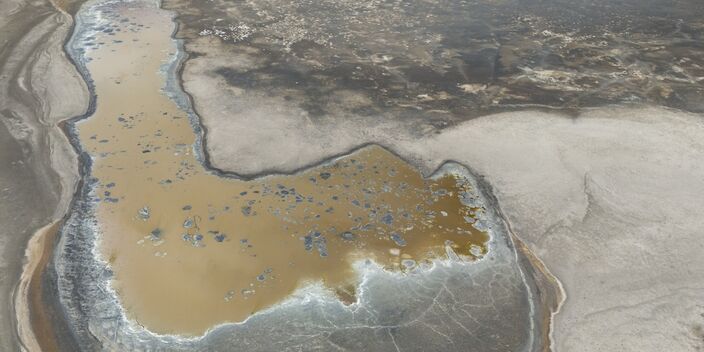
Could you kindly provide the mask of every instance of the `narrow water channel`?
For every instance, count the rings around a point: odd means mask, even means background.
[[[95,114],[77,124],[80,143],[93,159],[91,177],[98,179],[93,193],[99,232],[99,254],[108,261],[114,274],[113,285],[128,316],[153,332],[195,336],[220,323],[242,321],[254,313],[278,303],[308,282],[321,281],[346,304],[354,304],[357,277],[351,266],[356,260],[372,260],[391,271],[406,272],[416,270],[429,260],[451,256],[471,261],[486,254],[488,236],[473,225],[481,209],[472,207],[465,202],[470,186],[461,176],[450,174],[427,180],[415,168],[379,146],[371,146],[294,175],[271,175],[247,181],[219,175],[206,169],[197,158],[197,137],[187,114],[167,96],[164,66],[173,61],[178,49],[171,35],[175,27],[170,14],[150,2],[117,2],[103,16],[99,33],[84,40],[86,65],[94,84],[97,101]]]

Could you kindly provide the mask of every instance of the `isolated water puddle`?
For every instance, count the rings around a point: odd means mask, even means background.
[[[185,113],[161,91],[166,82],[159,68],[176,54],[176,45],[170,37],[174,27],[169,13],[146,3],[132,2],[102,6],[104,25],[97,34],[85,40],[87,67],[94,82],[98,101],[95,114],[77,125],[81,144],[93,159],[92,176],[98,180],[94,192],[98,225],[101,231],[99,249],[114,271],[113,285],[128,316],[153,332],[197,336],[216,324],[246,320],[249,315],[280,302],[306,282],[320,280],[348,304],[355,301],[356,276],[351,267],[354,260],[371,259],[392,271],[412,270],[418,263],[455,254],[468,261],[486,254],[488,236],[472,225],[481,210],[462,203],[468,195],[470,184],[459,175],[450,174],[427,180],[414,168],[384,149],[374,145],[298,174],[269,176],[250,181],[221,177],[207,171],[194,156],[193,146],[197,138]]]

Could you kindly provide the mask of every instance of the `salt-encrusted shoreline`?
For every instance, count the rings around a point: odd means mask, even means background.
[[[366,265],[360,272],[362,279],[360,302],[350,307],[343,306],[331,295],[323,291],[315,290],[313,286],[301,290],[286,302],[254,315],[244,322],[236,324],[226,324],[216,327],[203,337],[196,338],[156,335],[128,320],[110,286],[111,271],[96,251],[97,228],[93,214],[94,206],[91,200],[91,193],[95,182],[89,177],[90,159],[83,151],[84,177],[86,181],[74,205],[72,213],[63,229],[54,265],[58,272],[60,297],[75,334],[82,347],[87,348],[99,342],[105,347],[111,344],[115,347],[162,346],[170,349],[198,347],[205,343],[209,345],[222,338],[232,338],[240,330],[250,329],[266,320],[310,304],[330,309],[343,316],[359,315],[374,309],[374,299],[368,298],[366,286],[377,282],[393,280],[404,285],[422,285],[425,281],[462,274],[480,275],[482,272],[496,270],[491,267],[500,261],[515,268],[508,271],[522,276],[521,280],[526,280],[516,261],[511,240],[501,222],[491,206],[487,206],[487,216],[492,228],[490,259],[470,264],[442,261],[422,272],[409,276],[385,272],[374,266]],[[75,45],[84,36],[90,35],[91,26],[100,20],[100,7],[110,2],[95,2],[86,3],[77,16],[75,34],[66,46],[86,79],[91,82],[79,46]],[[165,65],[163,72],[167,75],[166,91],[191,117],[196,131],[200,131],[197,116],[189,108],[188,100],[175,83],[175,75],[183,60],[183,54],[179,54]],[[521,290],[529,291],[525,315],[519,314],[526,322],[524,334],[531,349],[538,340],[531,337],[536,330],[532,321],[537,313],[531,299],[533,289],[530,285]],[[464,173],[470,182],[474,182],[467,170],[456,164],[448,164],[443,170]],[[80,148],[72,126],[68,130],[76,147]],[[207,160],[199,141],[194,148],[201,153],[201,160]],[[269,343],[285,343],[285,336],[280,337]],[[351,322],[355,328],[365,328],[364,324]],[[236,174],[220,172],[221,176],[237,177]],[[487,191],[476,186],[478,193]],[[72,120],[73,123],[91,114]],[[254,346],[266,350],[266,345]],[[487,199],[482,193],[480,199]],[[338,326],[330,326],[331,331]]]

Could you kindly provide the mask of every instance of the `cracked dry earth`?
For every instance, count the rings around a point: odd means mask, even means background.
[[[2,265],[0,269],[0,350],[94,351],[183,350],[220,351],[695,351],[704,349],[704,276],[702,272],[704,189],[702,13],[695,1],[595,1],[587,4],[558,0],[543,2],[493,1],[239,1],[141,0],[41,1],[9,0],[0,4],[0,116],[0,158],[7,167],[0,170]]]

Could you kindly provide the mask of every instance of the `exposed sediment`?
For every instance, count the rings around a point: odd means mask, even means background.
[[[697,297],[704,284],[698,272],[681,268],[702,267],[699,211],[704,169],[690,162],[704,156],[701,116],[656,108],[641,109],[601,108],[568,117],[534,111],[492,115],[464,122],[466,107],[448,108],[442,105],[466,94],[492,112],[490,98],[500,97],[499,109],[533,105],[576,108],[613,102],[646,101],[700,111],[697,95],[702,90],[698,63],[687,60],[701,35],[696,23],[678,24],[669,32],[668,15],[654,22],[634,25],[636,29],[659,22],[658,36],[678,41],[664,51],[648,56],[650,73],[641,78],[634,51],[604,53],[595,41],[585,47],[595,50],[584,62],[598,65],[584,72],[543,52],[540,67],[457,86],[448,96],[437,91],[438,81],[423,81],[402,89],[430,89],[432,93],[392,98],[395,108],[428,110],[433,119],[396,120],[392,114],[376,114],[367,96],[348,90],[332,90],[326,102],[312,100],[316,92],[302,91],[289,81],[278,97],[256,92],[278,87],[275,77],[288,77],[290,73],[251,63],[262,54],[223,46],[213,29],[231,29],[213,24],[203,36],[189,38],[192,58],[183,68],[184,85],[200,114],[195,117],[174,76],[184,53],[178,53],[168,67],[167,92],[190,116],[198,134],[201,121],[208,133],[194,143],[199,157],[217,173],[256,176],[274,171],[297,171],[367,143],[380,143],[430,175],[449,158],[460,163],[444,165],[440,171],[467,172],[460,164],[471,165],[475,171],[466,174],[480,194],[493,220],[490,257],[476,264],[438,263],[426,273],[405,278],[359,263],[362,292],[355,307],[344,306],[322,286],[310,286],[294,293],[290,299],[258,313],[243,323],[217,326],[203,337],[186,339],[173,335],[156,335],[130,321],[111,290],[109,266],[95,257],[96,226],[89,221],[96,182],[89,178],[76,196],[72,215],[64,227],[58,254],[44,273],[40,303],[61,314],[50,317],[53,322],[68,321],[70,332],[57,327],[67,350],[167,348],[174,350],[206,350],[224,346],[253,350],[291,349],[406,350],[420,344],[461,349],[468,345],[478,349],[547,349],[550,318],[564,297],[561,286],[549,272],[561,279],[568,298],[554,322],[553,346],[559,350],[686,350],[701,347],[701,300]],[[47,166],[27,166],[19,161],[23,145],[1,135],[9,147],[0,156],[14,166],[6,171],[13,183],[8,198],[29,193],[46,180],[35,174]],[[572,42],[587,38],[570,33],[534,32],[560,54],[586,49]],[[623,71],[627,88],[614,79],[603,90],[591,87],[607,67]],[[642,33],[615,41],[620,49],[659,44]],[[69,198],[65,194],[17,201],[40,208],[59,201],[58,214]],[[316,45],[294,35],[293,54],[309,61]],[[483,49],[484,56],[465,57],[468,63],[488,63],[497,52]],[[547,101],[547,94],[528,95],[530,86],[545,94],[561,90],[566,100]],[[20,248],[27,237],[5,236],[8,251]],[[411,80],[433,76],[413,65],[406,72]],[[681,66],[665,67],[661,58],[677,54]],[[222,63],[244,65],[215,72],[209,65]],[[50,123],[20,137],[31,139],[49,129]],[[0,350],[17,340],[0,334]],[[495,88],[507,82],[518,83],[514,92]],[[90,159],[83,154],[83,175],[89,175]],[[246,28],[235,26],[231,34],[246,35]],[[679,14],[687,3],[679,1],[672,11]],[[286,23],[300,29],[301,25],[289,17]],[[70,172],[63,189],[70,194]],[[0,208],[11,217],[23,214]],[[501,204],[501,212],[491,194],[495,192]],[[312,332],[306,322],[320,322]],[[23,131],[14,124],[9,133]],[[71,124],[67,134],[77,137]]]
[[[553,346],[559,350],[634,350],[691,350],[701,347],[701,304],[692,293],[704,284],[696,271],[680,269],[703,266],[695,248],[703,246],[697,234],[704,225],[690,215],[704,206],[694,195],[701,193],[703,170],[691,160],[702,159],[702,115],[652,107],[656,104],[701,112],[702,65],[691,60],[701,49],[701,9],[695,1],[660,2],[580,3],[557,1],[525,4],[473,2],[466,8],[487,19],[461,15],[466,29],[418,43],[419,51],[384,46],[387,33],[397,44],[425,29],[428,22],[441,21],[448,13],[404,27],[405,33],[392,25],[397,18],[356,28],[355,23],[380,17],[394,10],[379,3],[337,2],[329,7],[273,2],[243,2],[234,8],[222,2],[200,6],[190,1],[165,1],[166,6],[177,11],[186,50],[191,55],[181,76],[207,131],[206,146],[214,167],[250,174],[275,170],[294,170],[363,143],[380,143],[429,174],[447,158],[472,166],[492,184],[507,218],[529,252],[525,259],[554,273],[563,282],[566,299],[553,324]],[[464,114],[455,100],[467,97],[486,109],[524,109],[531,106],[554,107],[556,113],[529,111],[488,115],[466,122],[478,112]],[[480,68],[454,88],[442,86],[446,81],[421,80],[462,67],[466,58]],[[456,65],[444,65],[446,49],[435,43],[453,39],[484,54],[458,58]],[[547,274],[546,306],[556,310],[562,292]],[[504,6],[523,13],[495,24],[492,10]],[[350,19],[343,30],[327,32],[326,26],[334,27],[345,15]],[[353,39],[364,35],[379,39],[379,43]],[[431,119],[414,119],[419,113]],[[405,94],[387,95],[398,89]],[[342,70],[346,79],[336,79]],[[527,36],[537,40],[523,43]]]
[[[491,240],[487,258],[476,263],[465,264],[453,261],[438,261],[432,267],[410,275],[391,274],[367,263],[355,269],[361,274],[358,302],[351,307],[346,307],[320,287],[310,286],[293,295],[289,300],[254,315],[241,324],[224,324],[200,339],[184,339],[177,336],[157,336],[128,320],[111,290],[110,283],[111,273],[105,263],[96,258],[94,250],[97,226],[90,220],[93,207],[92,191],[96,185],[95,180],[86,183],[63,233],[54,265],[60,274],[59,287],[74,332],[84,347],[99,343],[108,348],[158,347],[167,342],[170,349],[189,348],[211,348],[236,341],[248,350],[270,350],[276,346],[318,348],[337,346],[353,349],[385,350],[392,347],[405,348],[415,345],[419,334],[424,335],[423,342],[428,346],[445,346],[448,342],[460,347],[472,344],[486,350],[503,349],[509,344],[518,348],[534,349],[544,341],[534,336],[540,335],[540,310],[534,306],[535,287],[521,269],[510,237],[486,194],[487,190],[459,165],[446,164],[437,175],[450,172],[464,175],[478,194],[477,202],[485,208]],[[306,322],[319,321],[316,314],[325,314],[329,324],[315,327],[317,337],[301,339],[295,336],[308,335]],[[257,333],[266,326],[278,326],[282,320],[287,321],[277,332]],[[91,13],[88,4],[77,18],[80,27]],[[403,292],[391,301],[388,292]],[[240,334],[247,334],[248,339],[241,339]],[[73,52],[80,60],[81,54]],[[427,328],[436,332],[428,334]],[[466,306],[458,310],[457,305]]]
[[[0,50],[0,162],[0,186],[2,190],[0,206],[0,255],[1,259],[0,302],[0,350],[14,350],[36,346],[31,339],[31,329],[27,316],[29,307],[23,304],[16,306],[14,302],[26,302],[25,289],[18,287],[25,250],[29,239],[39,228],[62,217],[67,209],[78,178],[74,154],[65,136],[57,126],[59,121],[82,113],[86,108],[87,92],[84,83],[63,52],[62,46],[72,27],[72,19],[67,13],[58,10],[48,2],[39,1],[31,2],[10,0],[0,3],[0,31],[2,35]],[[71,10],[73,1],[67,1],[67,9]]]
[[[216,166],[252,175],[262,171],[291,171],[302,165],[316,164],[332,153],[325,147],[341,145],[344,151],[372,139],[383,139],[387,135],[411,140],[427,136],[477,116],[527,108],[566,111],[573,115],[582,108],[618,104],[656,104],[702,112],[703,76],[701,59],[702,14],[693,1],[679,1],[671,6],[658,6],[655,0],[647,6],[638,1],[579,3],[558,0],[528,4],[518,1],[423,1],[404,3],[341,1],[319,3],[291,3],[274,0],[241,2],[169,0],[163,6],[177,12],[180,26],[176,37],[183,39],[190,58],[182,73],[185,90],[195,96],[194,107],[203,116],[206,129],[214,119],[231,121],[211,129],[212,140],[205,143],[216,159],[222,150],[223,160],[212,160]],[[275,151],[283,147],[297,152],[284,156]],[[244,152],[232,156],[228,147]],[[217,141],[227,141],[228,146],[221,146]]]

